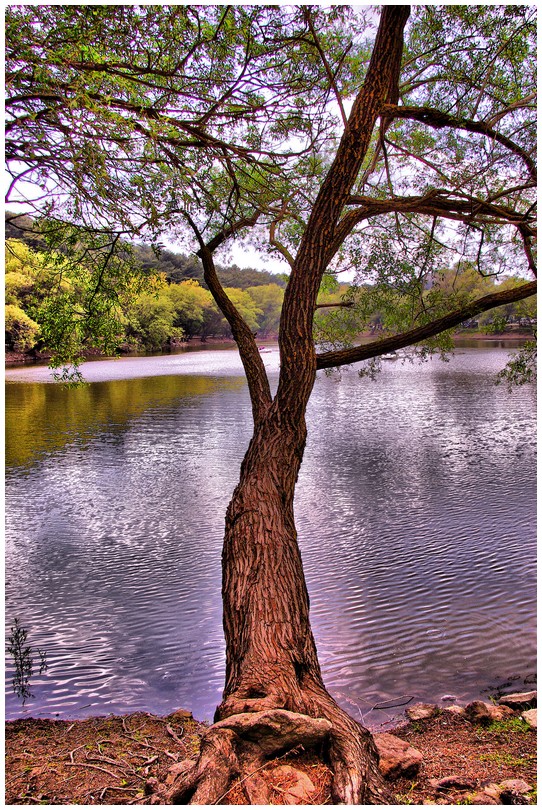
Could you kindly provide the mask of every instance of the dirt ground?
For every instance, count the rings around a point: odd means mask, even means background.
[[[164,718],[142,713],[123,716],[98,717],[77,721],[26,719],[6,723],[6,804],[114,805],[147,803],[146,784],[153,777],[165,782],[170,767],[182,759],[195,758],[206,726],[195,721],[186,713],[181,712]],[[472,794],[485,785],[513,778],[525,780],[533,789],[525,801],[536,805],[536,733],[517,717],[485,728],[473,725],[461,717],[444,711],[432,719],[404,724],[392,733],[406,740],[423,754],[423,763],[418,778],[398,780],[389,784],[398,804],[470,804]],[[290,764],[307,773],[316,788],[310,803],[315,805],[330,804],[330,771],[309,751],[288,755],[269,763],[269,783],[272,788],[272,804],[283,805],[286,785],[270,773],[276,764]],[[458,774],[471,780],[475,787],[467,791],[436,793],[429,780]],[[242,785],[237,785],[219,803],[225,805],[247,804]]]

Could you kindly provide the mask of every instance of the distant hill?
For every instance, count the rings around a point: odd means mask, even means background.
[[[158,255],[149,245],[135,245],[134,250],[136,257],[145,269],[164,274],[170,283],[178,283],[187,279],[196,279],[202,286],[206,287],[203,277],[203,270],[200,260],[194,255],[189,256],[166,249],[161,249]],[[242,269],[235,265],[230,266],[217,264],[217,271],[224,287],[234,287],[242,289],[274,283],[282,287],[286,287],[286,279],[284,275],[250,268]],[[5,211],[5,237],[21,240],[35,250],[43,249],[43,237],[36,231],[35,222],[29,215],[18,216],[12,212]]]
[[[5,211],[5,239],[19,239],[35,250],[43,249],[43,237],[35,229],[35,222],[30,216],[24,215],[18,215],[13,212]]]

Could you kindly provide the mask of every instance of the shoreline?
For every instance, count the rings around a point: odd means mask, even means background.
[[[164,803],[156,793],[159,785],[168,787],[182,768],[197,756],[208,725],[194,720],[190,712],[182,709],[163,717],[143,712],[121,715],[106,715],[77,720],[20,719],[6,722],[6,804],[145,804]],[[372,731],[380,756],[380,766],[396,804],[536,804],[536,731],[524,721],[520,708],[513,709],[475,701],[465,708],[418,704],[391,733]],[[314,751],[295,751],[269,761],[262,773],[272,791],[273,804],[331,804],[331,772]],[[312,786],[312,792],[294,800],[287,792],[296,773]],[[234,784],[220,803],[229,805],[248,804],[241,784]]]

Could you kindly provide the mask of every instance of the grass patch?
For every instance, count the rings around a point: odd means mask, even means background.
[[[505,733],[509,732],[516,733],[525,733],[530,731],[530,726],[522,717],[511,717],[498,721],[494,721],[487,727],[487,731]]]
[[[414,780],[411,784],[410,789],[405,793],[400,793],[396,794],[396,799],[399,804],[403,805],[407,805],[418,804],[418,801],[413,794],[414,791],[419,784]]]
[[[480,761],[492,762],[513,767],[526,767],[537,760],[534,755],[526,755],[522,757],[518,757],[504,751],[502,752],[497,751],[495,752],[480,754]]]

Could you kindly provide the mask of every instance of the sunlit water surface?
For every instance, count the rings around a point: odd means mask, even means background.
[[[9,370],[6,400],[7,442],[6,625],[16,617],[29,631],[29,643],[47,652],[48,671],[31,679],[32,697],[23,708],[11,690],[12,672],[8,664],[6,716],[72,717],[145,710],[165,714],[183,705],[200,719],[211,718],[224,684],[224,645],[221,628],[220,559],[224,514],[250,434],[250,406],[237,352],[223,349],[152,358],[129,358],[85,364],[86,387],[70,390],[50,383],[46,368]],[[485,696],[496,685],[532,683],[535,666],[535,402],[530,386],[511,391],[493,384],[508,352],[490,347],[460,350],[447,365],[435,359],[422,365],[389,361],[375,382],[359,378],[354,368],[331,378],[319,373],[308,413],[309,437],[296,495],[297,525],[311,601],[313,627],[327,687],[347,709],[370,724],[383,723],[401,711],[394,704],[453,695],[462,701]],[[262,355],[276,383],[278,352]]]

